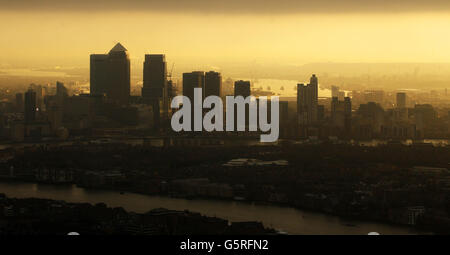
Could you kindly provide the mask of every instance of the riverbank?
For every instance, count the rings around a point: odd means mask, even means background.
[[[233,222],[240,222],[253,221],[262,222],[265,227],[272,228],[291,234],[365,234],[371,232],[378,232],[382,234],[420,234],[421,232],[408,227],[364,221],[345,219],[325,214],[285,207],[253,204],[236,201],[190,200],[156,196],[151,196],[126,192],[122,196],[120,192],[96,189],[85,189],[70,185],[53,185],[18,182],[12,183],[0,182],[0,191],[8,196],[21,198],[30,197],[47,198],[78,203],[104,203],[111,207],[122,207],[129,211],[143,213],[151,209],[162,207],[174,210],[182,211],[186,209],[198,212],[209,217],[218,217]]]
[[[395,227],[413,229],[421,234],[433,234],[437,229],[422,223],[415,225],[402,224],[377,217],[355,213],[356,214],[348,214],[335,212],[323,207],[317,207],[313,208],[287,202],[264,201],[250,200],[242,198],[233,198],[233,199],[221,197],[199,196],[179,196],[167,194],[158,194],[155,196],[192,201],[209,201],[238,202],[243,204],[270,207],[274,206],[276,207],[293,209],[314,214],[319,213],[327,216],[340,218],[344,222],[370,222],[376,224],[388,224]],[[151,194],[130,189],[124,189],[118,190],[110,189],[106,189],[107,191],[116,192],[121,195],[123,195],[127,192],[149,196],[153,196],[156,194]],[[346,226],[355,227],[356,223],[342,223]],[[89,189],[96,189],[96,188],[89,187]],[[442,232],[442,234],[446,234],[448,232]],[[76,186],[80,188],[85,188],[87,187],[82,187]],[[97,189],[101,190],[105,189]]]
[[[65,201],[37,198],[10,198],[0,193],[0,235],[64,235],[75,232],[84,235],[106,235],[110,234],[131,235],[216,235],[220,234],[231,235],[249,234],[253,235],[276,234],[274,230],[266,228],[259,222],[231,222],[215,217],[208,217],[195,212],[170,210],[163,208],[156,208],[143,213],[128,212],[121,207],[112,208],[103,203],[98,203],[94,205],[87,203],[69,203]]]
[[[147,146],[92,144],[25,149],[15,154],[0,166],[1,175],[22,180],[33,180],[50,183],[76,183],[79,187],[116,190],[116,197],[119,191],[131,191],[155,196],[168,195],[193,199],[204,198],[229,201],[236,197],[244,198],[248,201],[261,202],[298,208],[307,209],[312,212],[321,212],[345,217],[344,221],[353,220],[372,221],[420,226],[424,223],[445,233],[450,227],[445,221],[449,218],[447,204],[450,185],[447,156],[450,148],[423,146],[414,147],[398,146],[365,147],[345,145],[293,145],[253,147],[195,147],[195,149],[165,148],[156,148]]]

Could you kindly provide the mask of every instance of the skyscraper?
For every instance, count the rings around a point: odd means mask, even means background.
[[[25,93],[25,102],[24,107],[25,105],[24,115],[25,123],[30,123],[35,121],[36,119],[36,92],[31,89],[30,89],[26,92]]]
[[[161,54],[146,54],[145,57],[143,73],[143,81],[142,96],[146,102],[156,98],[165,98],[167,91],[167,76],[165,56]]]
[[[30,85],[30,89],[31,89],[35,92],[36,96],[36,108],[40,111],[44,110],[45,106],[44,104],[44,100],[46,92],[46,87],[44,87],[41,85],[37,85],[33,83],[31,84]]]
[[[345,97],[342,101],[337,98],[338,97],[334,97],[332,98],[331,109],[331,116],[332,126],[335,128],[341,129],[343,132],[344,130],[347,135],[351,132],[351,101],[350,97]]]
[[[220,73],[212,71],[210,71],[205,73],[205,81],[204,96],[207,97],[211,95],[217,96],[220,97],[221,95],[222,78]]]
[[[91,54],[90,57],[90,95],[100,95],[107,94],[108,84],[108,55],[106,54]]]
[[[57,81],[56,84],[56,96],[59,97],[64,97],[68,96],[68,93],[67,89],[62,82]]]
[[[202,71],[193,71],[195,72],[187,73],[183,73],[183,95],[187,97],[193,102],[194,100],[194,88],[204,88],[205,78],[204,72]]]
[[[64,103],[67,97],[68,97],[68,93],[67,89],[62,82],[57,81],[56,84],[56,105],[61,112],[63,111]],[[54,108],[56,107],[54,106],[53,106]]]
[[[109,65],[109,87],[107,91],[107,96],[113,101],[121,105],[128,104],[130,93],[130,61],[128,51],[118,42],[110,51],[108,55]]]
[[[24,94],[22,93],[16,93],[16,110],[19,112],[23,112],[24,110]]]
[[[396,94],[396,102],[397,108],[406,108],[406,93],[402,92],[400,92]]]
[[[335,86],[331,86],[331,95],[332,99],[334,97],[338,97],[339,95],[339,87]]]
[[[235,81],[234,88],[234,95],[237,96],[242,96],[245,98],[249,96],[250,96],[250,81],[246,81],[240,80],[239,81]]]
[[[190,100],[191,104],[191,117],[193,120],[194,116],[194,89],[197,88],[204,88],[205,80],[205,75],[203,71],[193,71],[195,72],[187,73],[183,73],[183,96],[185,96]],[[203,94],[201,99],[203,103],[204,96],[203,98],[204,92],[202,89]],[[194,130],[194,122],[192,122],[192,130]]]
[[[152,105],[153,113],[154,125],[157,129],[161,127],[161,116],[165,119],[168,108],[167,74],[165,56],[161,54],[146,54],[144,63],[143,72],[143,82],[142,95],[143,99],[146,104]]]
[[[298,124],[302,126],[314,124],[317,120],[318,93],[318,81],[317,77],[313,74],[308,85],[300,84],[297,85],[297,110]]]
[[[128,52],[119,42],[110,51],[108,54],[92,54],[90,57],[90,85],[91,95],[106,94],[107,98],[118,104],[127,104],[130,96],[130,62]]]
[[[234,96],[240,96],[244,97],[244,99],[250,96],[251,94],[251,86],[250,81],[249,81],[237,80],[239,81],[235,81],[234,88]],[[249,118],[250,108],[248,104],[246,104],[245,107],[245,128],[249,126]],[[236,106],[234,109],[234,130],[237,130],[238,126],[237,119],[238,112]]]

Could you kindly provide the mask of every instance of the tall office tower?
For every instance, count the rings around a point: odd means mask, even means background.
[[[244,99],[250,96],[251,94],[251,86],[250,81],[246,81],[240,80],[234,82],[234,96],[240,96],[244,97]],[[249,104],[245,104],[245,129],[248,130],[247,128],[249,125],[250,117],[249,119],[250,108]],[[237,119],[238,114],[237,109],[235,106],[234,111],[234,130],[238,130]]]
[[[128,51],[118,42],[110,51],[108,55],[109,69],[108,78],[109,76],[109,86],[107,96],[113,101],[121,105],[128,104],[130,95],[130,61]]]
[[[396,94],[396,100],[397,108],[406,108],[406,93],[402,92],[400,92]]]
[[[335,97],[332,98],[331,107],[331,116],[332,126],[336,128],[338,128],[344,131],[348,134],[351,132],[351,100],[349,97],[345,97],[342,101]]]
[[[210,71],[205,73],[205,81],[204,96],[207,97],[212,95],[220,97],[221,96],[222,78],[220,73],[212,71]]]
[[[317,77],[313,74],[308,85],[300,84],[297,85],[297,110],[298,124],[302,126],[314,124],[317,120],[318,95],[318,81]]]
[[[68,97],[68,93],[67,89],[62,82],[57,81],[56,84],[56,100],[55,105],[51,106],[55,109],[55,107],[58,107],[58,110],[63,111],[64,103],[65,99]]]
[[[44,110],[45,107],[44,102],[46,88],[45,88],[41,85],[37,85],[33,83],[31,84],[30,85],[30,89],[32,89],[36,94],[36,108],[41,111]]]
[[[312,74],[311,78],[310,76],[310,84],[315,86],[318,87],[318,79],[316,75],[315,74]]]
[[[62,82],[57,81],[56,84],[56,96],[59,97],[63,97],[68,96],[68,92],[67,89]]]
[[[23,112],[24,110],[24,94],[22,93],[16,93],[16,110],[19,112]]]
[[[318,79],[315,74],[313,74],[310,79],[311,93],[311,97],[310,99],[311,103],[310,114],[309,114],[311,117],[311,123],[315,123],[317,120],[317,116],[318,96]]]
[[[97,95],[106,94],[110,100],[118,104],[128,104],[130,93],[130,62],[128,52],[119,42],[110,51],[108,54],[92,54],[90,57],[91,62],[90,71],[90,83],[91,95]]]
[[[189,98],[191,102],[192,105],[194,101],[194,88],[200,88],[204,89],[205,79],[205,75],[203,71],[193,71],[195,72],[187,73],[183,73],[183,95]],[[204,90],[202,90],[203,94],[202,97],[204,94]]]
[[[338,97],[339,95],[339,87],[335,86],[331,86],[331,95],[332,99],[334,97]]]
[[[157,98],[160,99],[164,98],[167,94],[167,73],[166,66],[165,55],[159,54],[146,54],[145,57],[143,73],[143,81],[142,96],[146,102],[150,101]]]
[[[145,103],[152,106],[153,112],[154,128],[161,128],[161,119],[165,120],[168,109],[167,75],[165,55],[159,54],[146,54],[144,63],[143,72],[143,81],[142,96]]]
[[[185,96],[190,100],[191,106],[191,116],[192,120],[194,120],[194,89],[197,88],[202,88],[202,99],[201,97],[202,103],[204,98],[204,93],[205,75],[203,71],[193,71],[195,72],[187,73],[183,73],[183,96]],[[194,121],[191,121],[192,125],[191,127],[193,131],[194,129]]]
[[[31,89],[29,89],[25,94],[24,113],[25,123],[30,123],[36,120],[36,92]]]
[[[250,96],[250,81],[246,81],[240,80],[239,81],[235,81],[234,86],[234,95],[237,96],[242,96],[245,98],[249,96]]]
[[[109,73],[108,68],[109,68],[108,63],[108,54],[91,54],[90,57],[90,95],[102,95],[107,94],[108,84],[108,77]]]

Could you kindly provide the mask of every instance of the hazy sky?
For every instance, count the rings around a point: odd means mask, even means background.
[[[194,69],[225,69],[237,65],[251,68],[252,64],[267,65],[298,65],[315,62],[450,62],[450,36],[448,32],[450,25],[450,1],[431,0],[423,1],[382,0],[376,1],[346,0],[337,1],[327,0],[271,0],[267,1],[245,0],[214,1],[210,0],[167,0],[163,1],[143,0],[120,1],[102,0],[98,1],[78,0],[63,1],[59,0],[0,0],[0,67],[17,66],[88,66],[90,53],[105,53],[119,41],[129,50],[133,65],[140,65],[145,53],[165,53],[169,62],[175,62],[177,66]]]
[[[34,0],[0,0],[1,7],[7,10],[30,10],[34,11],[41,10],[62,10],[66,11],[69,9],[73,11],[109,11],[113,10],[128,11],[132,11],[181,12],[240,13],[250,13],[254,14],[269,13],[276,13],[280,14],[293,13],[343,13],[376,12],[386,13],[387,12],[408,12],[441,11],[450,10],[450,2],[446,0],[225,0],[125,0]]]

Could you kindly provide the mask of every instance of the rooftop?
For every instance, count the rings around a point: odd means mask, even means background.
[[[119,43],[118,43],[109,51],[112,52],[120,52],[127,51],[127,50],[124,46]]]

